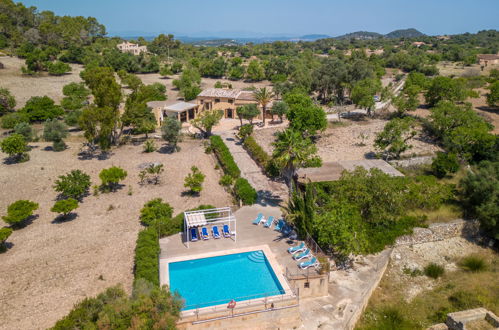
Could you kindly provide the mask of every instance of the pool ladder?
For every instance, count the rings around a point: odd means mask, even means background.
[[[255,251],[248,255],[248,259],[253,262],[258,263],[264,263],[265,261],[265,256],[263,252],[261,251]]]

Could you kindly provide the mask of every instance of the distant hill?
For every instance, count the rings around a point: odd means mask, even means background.
[[[348,39],[369,40],[381,38],[413,38],[420,37],[426,35],[413,28],[409,28],[407,29],[401,29],[393,31],[385,35],[379,33],[373,32],[363,31],[359,31],[335,37],[337,39]]]
[[[382,36],[384,35],[375,32],[361,31],[356,31],[358,32],[354,32],[339,36],[335,37],[337,39],[349,39],[368,40],[375,39],[384,37]]]
[[[386,38],[413,38],[425,36],[426,35],[417,30],[413,28],[408,28],[410,29],[401,29],[393,31],[385,35]]]
[[[321,39],[332,38],[328,35],[320,34],[310,34],[308,35],[304,35],[300,37],[297,38],[297,39],[305,41],[313,41]]]

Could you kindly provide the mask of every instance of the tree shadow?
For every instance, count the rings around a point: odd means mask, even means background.
[[[181,196],[184,197],[199,197],[200,195],[200,193],[195,192],[188,190],[181,192]]]
[[[101,152],[99,153],[93,152],[82,151],[78,153],[78,159],[81,160],[90,160],[94,159],[101,160],[106,160],[110,158],[114,153],[110,152]]]
[[[257,201],[256,203],[262,206],[268,206],[275,207],[279,206],[282,201],[283,201],[281,197],[268,190],[259,190],[257,193]]]
[[[36,215],[32,215],[27,218],[23,221],[17,224],[11,226],[12,229],[17,230],[22,229],[33,223],[33,221],[39,218],[39,216],[37,213]]]
[[[14,243],[9,242],[5,242],[2,244],[0,244],[0,254],[4,253],[11,249],[14,245]]]
[[[167,144],[168,145],[164,145],[158,149],[157,150],[158,153],[163,154],[172,154],[178,151],[178,146],[177,148],[174,146]]]
[[[495,107],[482,106],[478,106],[480,107],[477,107],[477,109],[487,112],[497,114],[499,114],[499,108]]]
[[[377,153],[376,153],[372,151],[364,153],[364,158],[367,159],[378,159],[378,157]]]
[[[78,214],[76,213],[69,213],[68,215],[64,216],[65,215],[60,215],[53,219],[51,223],[54,224],[60,224],[72,221],[78,217]]]

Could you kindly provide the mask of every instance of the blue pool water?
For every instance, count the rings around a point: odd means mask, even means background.
[[[239,301],[283,294],[284,290],[271,267],[262,250],[186,261],[169,263],[169,272],[170,288],[172,292],[178,291],[185,301],[184,310],[199,308],[221,304],[226,304],[232,299]]]

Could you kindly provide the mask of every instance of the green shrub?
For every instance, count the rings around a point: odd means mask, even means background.
[[[59,176],[55,183],[54,187],[53,187],[56,192],[59,192],[62,197],[67,198],[71,198],[79,200],[87,194],[91,184],[90,176],[80,170],[73,170],[67,174]]]
[[[33,215],[33,212],[38,209],[39,205],[38,203],[32,202],[28,200],[18,200],[8,206],[7,211],[7,215],[1,218],[7,223],[14,226],[19,226],[28,218]]]
[[[28,148],[27,142],[24,136],[19,134],[12,134],[12,135],[0,141],[0,148],[3,152],[7,154],[17,162],[23,162],[29,160],[29,155],[27,154]]]
[[[232,155],[220,136],[212,135],[210,139],[211,146],[213,149],[226,174],[232,176],[235,180],[240,176],[241,172],[234,160]]]
[[[271,156],[266,153],[263,149],[256,141],[252,136],[250,136],[245,139],[243,144],[246,149],[250,154],[255,161],[264,169],[266,168],[271,160]]]
[[[59,76],[63,75],[66,73],[71,71],[71,67],[67,64],[63,62],[59,61],[55,61],[57,62],[49,63],[47,66],[48,72],[50,75]]]
[[[235,183],[234,188],[235,193],[237,198],[241,200],[242,201],[244,205],[252,205],[256,203],[257,199],[257,194],[256,190],[252,187],[246,179],[242,178],[238,178]]]
[[[159,265],[158,258],[160,251],[158,233],[154,227],[149,227],[139,232],[136,243],[135,254],[135,269],[134,274],[135,278],[135,282],[141,278],[150,282],[156,286],[159,286]]]
[[[7,129],[14,129],[17,124],[22,123],[27,123],[29,122],[29,118],[25,113],[21,112],[17,112],[9,113],[3,116],[1,120],[2,128]]]
[[[459,169],[459,161],[457,155],[453,153],[448,153],[438,152],[437,157],[433,160],[432,165],[432,170],[435,175],[439,178],[443,178],[449,173],[456,173]]]
[[[134,284],[131,296],[129,297],[121,285],[114,286],[107,289],[96,297],[86,298],[74,306],[72,310],[63,318],[56,323],[52,330],[83,329],[98,329],[102,328],[113,329],[133,329],[137,328],[146,329],[175,329],[182,305],[182,301],[177,294],[173,294],[168,290],[154,285],[143,279],[138,279]],[[98,278],[102,279],[102,275]]]
[[[12,229],[7,227],[4,227],[0,229],[0,249],[3,247],[6,241],[10,235],[11,235],[13,231]]]
[[[68,113],[67,114],[64,119],[64,122],[69,126],[75,127],[79,127],[79,124],[78,124],[83,111],[79,109],[75,110],[73,110]]]
[[[65,218],[68,215],[79,206],[78,201],[72,198],[68,198],[70,199],[58,200],[51,209],[52,212],[59,213]]]
[[[25,106],[21,111],[26,114],[31,122],[36,121],[45,121],[49,119],[54,119],[63,115],[64,113],[63,108],[55,104],[53,100],[47,96],[40,97],[38,96],[34,96],[28,100]]]
[[[243,140],[247,139],[246,138],[250,137],[253,132],[253,125],[249,124],[244,125],[240,126],[238,134],[238,137]]]
[[[434,263],[429,263],[424,269],[424,273],[425,275],[434,279],[436,279],[440,277],[444,274],[445,270],[442,266],[439,265]]]
[[[479,272],[487,270],[488,266],[486,262],[483,257],[471,255],[466,257],[460,262],[460,266],[464,269],[471,272]]]
[[[140,220],[144,225],[149,226],[156,220],[163,219],[169,219],[172,217],[173,209],[168,203],[164,203],[161,198],[157,198],[147,202],[141,210],[140,213]]]
[[[62,151],[66,149],[66,145],[63,140],[65,138],[68,136],[67,126],[62,122],[61,122],[56,119],[47,120],[44,125],[43,137],[45,141],[53,142],[53,151]]]
[[[146,153],[150,153],[156,151],[156,147],[154,141],[152,140],[148,140],[144,143],[143,150]]]
[[[99,177],[102,183],[101,186],[104,192],[112,191],[116,190],[120,181],[124,180],[127,176],[127,172],[119,167],[114,166],[108,169],[104,169],[100,172]]]
[[[32,127],[29,123],[25,122],[21,122],[17,124],[16,124],[14,128],[14,132],[23,136],[27,142],[32,142],[35,138],[35,133]]]
[[[230,175],[223,175],[219,181],[219,184],[225,187],[230,187],[232,184],[234,180]]]
[[[205,179],[206,175],[203,174],[196,166],[192,166],[191,169],[191,173],[190,173],[185,177],[184,182],[184,187],[189,188],[191,193],[195,194],[199,194],[202,190],[202,185]]]

